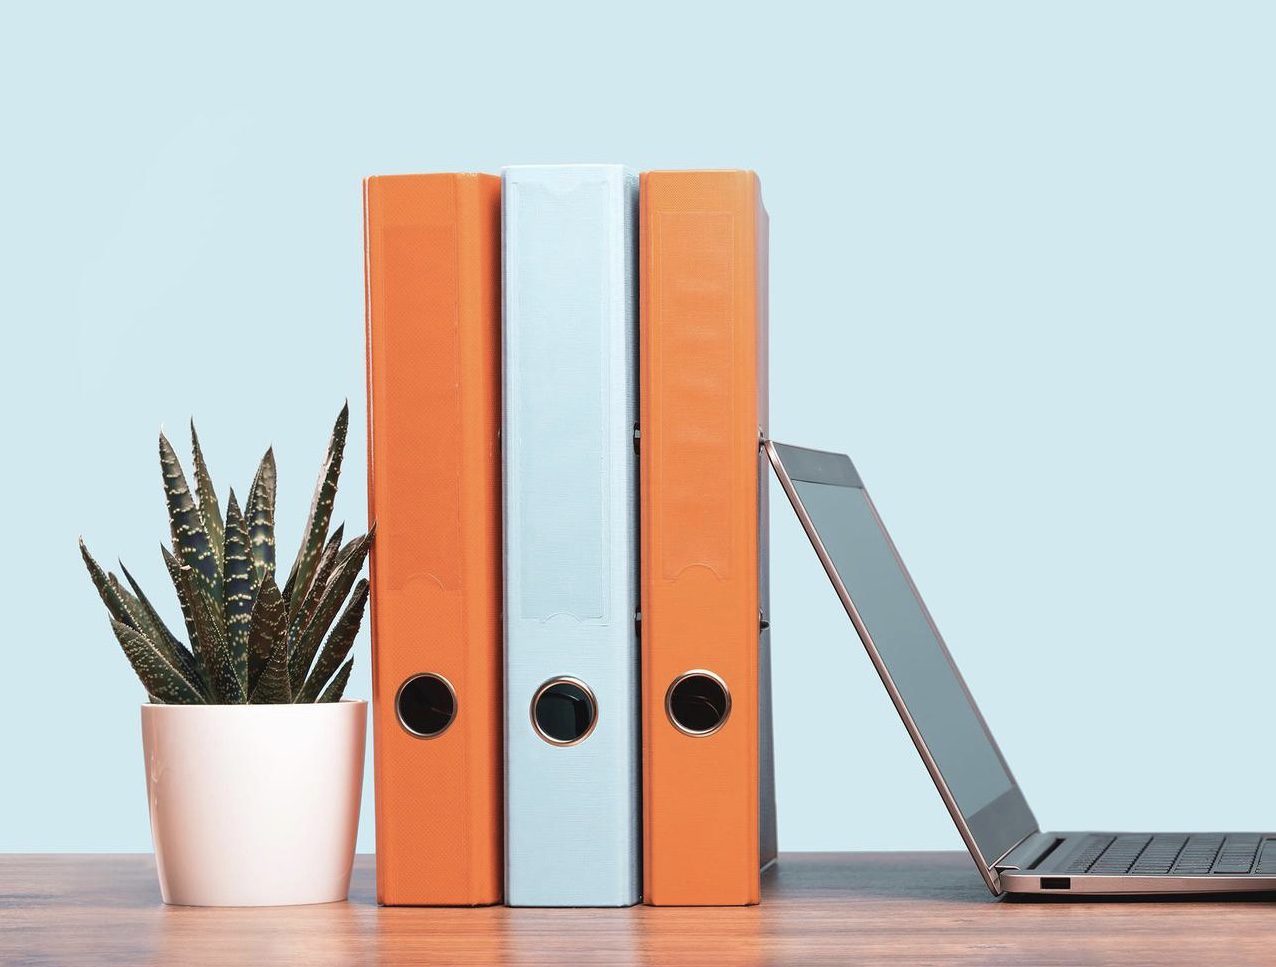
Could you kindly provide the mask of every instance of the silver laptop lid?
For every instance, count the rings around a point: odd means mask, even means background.
[[[1038,829],[1036,822],[848,456],[768,442],[764,445],[777,475],[952,816],[990,888],[998,890],[991,867],[1006,852]]]

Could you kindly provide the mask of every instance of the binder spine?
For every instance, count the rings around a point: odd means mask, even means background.
[[[641,326],[642,646],[644,777],[644,899],[650,904],[733,905],[759,902],[759,865],[774,841],[767,657],[770,642],[764,625],[767,600],[765,482],[761,475],[759,436],[766,429],[765,276],[766,219],[755,174],[740,172],[644,172],[641,191]]]
[[[633,431],[636,420],[636,177],[618,165],[518,166],[503,171],[504,393],[506,900],[512,906],[627,906],[639,901],[639,825],[638,643],[634,617],[638,598],[636,460]]]
[[[373,177],[365,183],[369,453],[369,515],[379,526],[371,557],[373,686],[378,900],[391,905],[480,905],[501,900],[500,590],[499,389],[499,180],[492,175],[438,175]]]

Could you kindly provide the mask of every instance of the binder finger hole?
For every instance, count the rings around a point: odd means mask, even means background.
[[[597,724],[597,703],[591,690],[580,680],[565,677],[549,680],[538,689],[532,701],[531,710],[532,723],[537,733],[546,741],[555,745],[573,745],[585,740]]]
[[[731,699],[729,690],[722,679],[708,671],[697,670],[685,673],[673,681],[666,694],[666,712],[670,721],[679,731],[691,736],[706,736],[717,732],[727,722],[731,709]]]
[[[451,684],[443,677],[432,674],[418,674],[408,679],[400,686],[396,699],[396,711],[401,725],[411,734],[423,738],[433,738],[445,732],[456,718],[457,700]]]

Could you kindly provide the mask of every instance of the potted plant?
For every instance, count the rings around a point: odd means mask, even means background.
[[[276,472],[273,450],[266,450],[242,510],[232,489],[223,515],[192,423],[194,491],[170,443],[161,432],[159,450],[173,549],[161,548],[189,637],[189,647],[170,630],[122,562],[127,587],[96,564],[81,539],[80,549],[91,578],[108,611],[113,633],[149,695],[141,711],[151,823],[162,896],[167,903],[198,905],[277,905],[337,901],[347,897],[361,797],[367,702],[341,700],[354,661],[348,658],[368,597],[368,581],[359,578],[373,533],[344,542],[342,526],[328,534],[346,436],[349,409],[344,407],[334,427],[297,557],[281,587],[277,581],[274,531]]]

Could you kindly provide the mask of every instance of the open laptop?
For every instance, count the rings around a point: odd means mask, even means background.
[[[1041,831],[875,509],[851,460],[844,454],[806,449],[765,441],[764,447],[781,483],[987,885],[994,894],[1100,895],[1186,894],[1276,890],[1276,833],[1142,833]]]

